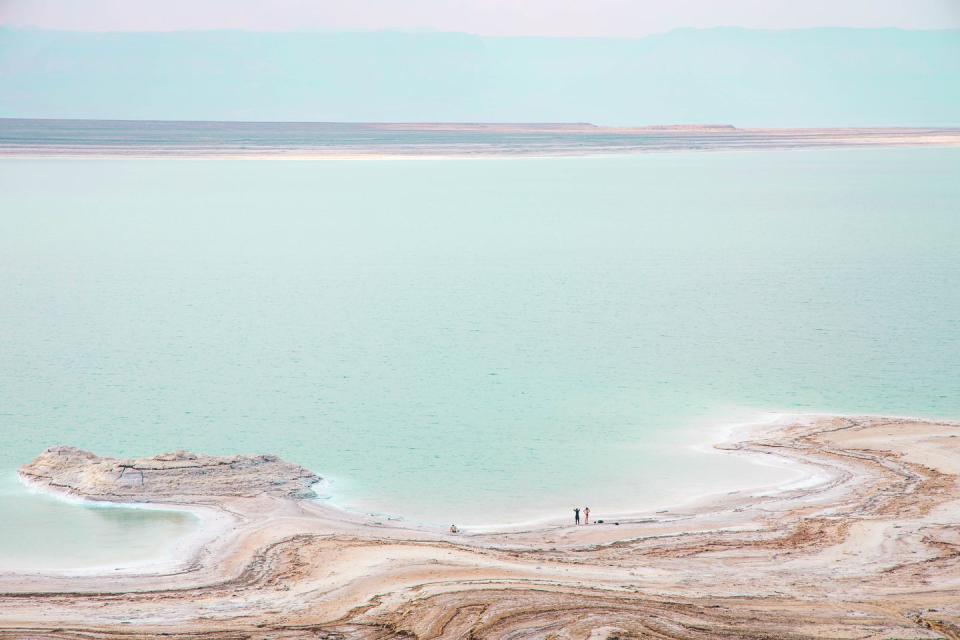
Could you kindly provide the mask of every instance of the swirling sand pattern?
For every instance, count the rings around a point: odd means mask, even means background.
[[[881,418],[809,417],[722,447],[754,455],[775,455],[816,467],[823,479],[815,485],[766,495],[731,495],[691,507],[587,527],[552,525],[537,529],[455,535],[386,525],[354,517],[275,492],[252,495],[239,488],[230,496],[197,496],[183,474],[184,492],[171,503],[213,509],[234,519],[229,532],[200,547],[174,571],[111,575],[0,575],[0,638],[86,639],[163,637],[236,639],[351,638],[378,639],[528,638],[585,639],[669,638],[960,638],[960,423]],[[56,476],[46,459],[47,478]]]

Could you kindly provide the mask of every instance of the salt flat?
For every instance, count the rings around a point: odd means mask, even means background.
[[[0,574],[0,636],[67,639],[115,637],[128,624],[136,624],[138,639],[187,634],[190,638],[535,638],[616,638],[766,637],[953,638],[960,628],[960,488],[955,461],[960,454],[960,424],[904,418],[797,416],[718,447],[748,455],[782,457],[817,469],[820,480],[809,487],[757,495],[730,495],[693,505],[581,527],[559,522],[530,529],[455,534],[356,517],[300,499],[301,479],[280,462],[248,467],[228,495],[199,495],[198,489],[218,485],[216,468],[230,475],[230,466],[205,457],[189,471],[153,460],[118,461],[53,448],[20,471],[34,483],[75,494],[84,486],[98,499],[153,501],[167,508],[200,508],[230,518],[230,529],[184,554],[179,565],[120,575]],[[103,493],[116,482],[102,472],[108,467],[144,472],[144,485]],[[84,467],[98,468],[96,484],[81,472]],[[181,489],[171,497],[172,478]]]

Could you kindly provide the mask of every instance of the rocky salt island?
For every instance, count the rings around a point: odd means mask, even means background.
[[[321,478],[302,467],[286,462],[273,455],[238,455],[219,457],[179,451],[147,458],[123,459],[104,457],[74,447],[58,446],[49,448],[33,461],[20,469],[20,477],[35,486],[91,500],[121,503],[189,502],[217,497],[242,497],[269,496],[294,499],[316,497],[311,487]]]
[[[583,640],[743,638],[861,638],[960,639],[960,423],[900,418],[798,416],[717,446],[733,455],[769,456],[809,468],[811,480],[788,486],[716,496],[656,513],[640,513],[609,523],[575,527],[564,521],[541,526],[459,534],[335,510],[309,498],[316,474],[270,455],[216,457],[181,452],[131,460],[105,458],[71,447],[52,447],[21,469],[21,477],[33,486],[91,500],[187,508],[205,514],[206,537],[185,549],[177,564],[79,574],[0,574],[0,638],[59,640],[185,637],[196,639],[433,639],[558,638]]]

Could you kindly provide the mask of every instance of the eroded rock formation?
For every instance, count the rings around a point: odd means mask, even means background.
[[[119,459],[102,457],[74,447],[59,446],[48,449],[32,462],[22,467],[19,472],[23,478],[36,485],[92,500],[116,502],[140,502],[189,501],[191,497],[231,496],[238,497],[266,494],[278,497],[303,498],[315,496],[311,488],[320,478],[308,470],[270,455],[216,457],[180,451],[139,459]]]

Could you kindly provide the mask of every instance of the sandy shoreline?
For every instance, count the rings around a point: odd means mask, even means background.
[[[733,493],[748,495],[768,495],[827,482],[829,478],[817,470],[789,460],[756,455],[750,452],[740,453],[727,448],[764,432],[806,417],[796,414],[762,412],[737,422],[713,424],[696,429],[696,435],[704,438],[696,445],[678,445],[704,454],[724,456],[740,455],[748,465],[792,470],[790,477],[774,482],[766,482],[759,479],[724,490],[701,488],[655,503],[629,507],[594,510],[593,519],[632,520],[647,518],[659,510],[714,503]],[[384,511],[383,507],[373,510],[338,501],[329,484],[329,478],[324,476],[312,487],[319,493],[312,503],[328,512],[331,517],[349,521],[373,523],[386,523],[404,528],[444,534],[449,526],[400,512]],[[67,503],[110,508],[128,508],[189,513],[198,520],[200,529],[191,538],[213,537],[202,533],[207,530],[216,531],[222,528],[223,514],[212,507],[178,503],[103,502],[51,489],[19,473],[16,480],[29,491]],[[571,519],[565,505],[560,516],[557,509],[546,510],[540,515],[517,521],[459,524],[463,533],[499,533],[567,525]],[[185,539],[178,542],[181,563],[186,563],[191,550],[203,545]],[[144,558],[136,563],[138,567],[149,566],[154,560]],[[75,572],[91,572],[93,568],[85,567]],[[164,562],[171,561],[164,555]]]
[[[734,452],[774,456],[809,465],[823,474],[823,482],[766,495],[735,494],[610,525],[573,526],[556,524],[522,530],[454,535],[355,518],[307,500],[264,494],[178,500],[184,506],[199,501],[236,519],[232,527],[201,548],[192,562],[172,573],[159,570],[119,575],[0,575],[0,638],[153,638],[166,634],[195,638],[683,638],[740,637],[959,638],[960,627],[960,423],[847,416],[811,416],[719,446]]]

